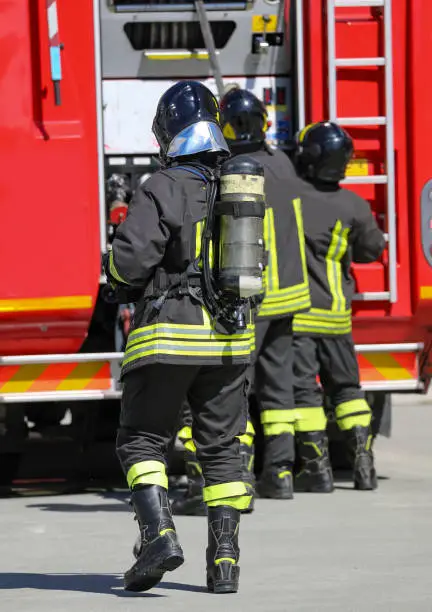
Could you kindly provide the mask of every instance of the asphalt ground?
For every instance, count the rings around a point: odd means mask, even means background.
[[[255,513],[243,518],[240,531],[241,559],[240,592],[234,595],[209,595],[205,588],[206,520],[199,517],[176,517],[176,525],[186,556],[186,563],[175,572],[166,574],[162,583],[148,594],[128,594],[122,590],[122,573],[132,562],[131,550],[137,531],[124,491],[110,492],[99,491],[85,494],[24,496],[0,500],[0,612],[80,611],[85,612],[184,611],[271,612],[275,611],[392,612],[432,611],[432,400],[426,397],[408,395],[395,398],[392,438],[377,440],[376,459],[379,476],[379,489],[374,492],[354,492],[349,481],[339,481],[333,495],[298,494],[294,501],[257,500]]]

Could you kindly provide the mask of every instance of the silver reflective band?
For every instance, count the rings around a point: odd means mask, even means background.
[[[229,153],[229,148],[223,136],[221,129],[214,123],[205,121],[201,121],[190,126],[181,131],[171,142],[167,152],[167,156],[172,158],[177,157],[196,154],[202,152],[219,152],[221,151]]]

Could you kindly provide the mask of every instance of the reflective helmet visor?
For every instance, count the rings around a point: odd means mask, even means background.
[[[169,145],[166,156],[170,158],[193,155],[198,153],[207,152],[225,152],[229,155],[230,151],[220,128],[215,123],[207,121],[200,121],[185,128],[173,139]]]

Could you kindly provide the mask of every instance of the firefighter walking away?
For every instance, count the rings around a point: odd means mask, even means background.
[[[293,324],[294,336],[294,386],[297,418],[296,430],[302,469],[296,481],[297,489],[315,492],[332,492],[333,480],[329,456],[322,394],[317,382],[318,375],[323,391],[334,407],[337,423],[346,440],[353,467],[354,487],[361,490],[376,489],[377,482],[372,451],[371,410],[360,387],[358,366],[352,336],[351,303],[354,291],[354,280],[350,272],[351,262],[368,263],[379,258],[385,246],[384,237],[377,225],[368,203],[356,194],[339,186],[353,153],[353,143],[348,134],[339,126],[330,122],[319,122],[306,127],[296,136],[295,167],[302,180],[300,190],[302,203],[312,307],[309,312],[295,315]]]
[[[254,342],[251,310],[262,291],[264,194],[264,171],[253,159],[245,160],[241,166],[228,159],[229,149],[221,131],[218,104],[212,93],[199,82],[181,81],[170,88],[160,99],[153,124],[153,131],[159,143],[162,168],[136,190],[124,222],[119,226],[105,267],[111,283],[116,288],[133,287],[143,289],[138,301],[122,364],[123,396],[117,443],[117,453],[131,491],[131,500],[140,529],[141,544],[136,561],[124,576],[125,589],[143,592],[156,585],[165,572],[176,569],[184,560],[167,496],[166,453],[178,424],[182,403],[186,398],[192,410],[194,439],[204,481],[203,497],[208,509],[207,586],[213,592],[237,592],[239,576],[239,514],[250,502],[250,495],[243,482],[238,435],[245,432],[247,419],[246,372]]]
[[[295,406],[293,391],[293,373],[292,320],[294,314],[308,311],[311,305],[307,272],[301,201],[295,191],[295,170],[286,154],[267,145],[265,137],[268,126],[267,111],[259,99],[247,90],[234,89],[226,93],[221,102],[223,132],[231,151],[238,159],[245,155],[251,156],[264,167],[266,204],[264,234],[267,257],[265,275],[265,297],[259,309],[256,321],[256,347],[254,355],[254,367],[250,369],[250,378],[258,405],[265,440],[263,466],[257,489],[259,496],[277,499],[291,499],[293,495],[294,434]]]

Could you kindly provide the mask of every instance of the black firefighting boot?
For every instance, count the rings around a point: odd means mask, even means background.
[[[240,512],[246,514],[253,512],[254,508],[255,484],[256,486],[254,470],[254,445],[249,445],[240,443],[240,453],[242,464],[242,479],[246,487],[251,498],[250,502],[247,508]]]
[[[219,593],[235,593],[238,589],[240,569],[238,565],[240,551],[238,543],[238,537],[240,518],[240,511],[229,506],[208,507],[208,547],[206,552],[207,570],[207,587],[210,592]]]
[[[204,481],[201,468],[195,453],[190,451],[185,451],[185,463],[186,473],[188,480],[188,487],[183,497],[172,501],[171,507],[174,515],[186,515],[203,516],[207,514],[207,509],[206,505],[203,501],[203,491]]]
[[[326,433],[323,430],[318,432],[298,432],[298,448],[302,466],[300,471],[295,480],[295,491],[318,493],[331,493],[334,489],[332,470],[328,450],[328,441]]]
[[[132,491],[131,500],[139,524],[141,539],[137,560],[131,568],[124,574],[124,586],[127,591],[146,591],[158,584],[165,572],[174,570],[184,562],[183,552],[178,540],[169,505],[167,492],[164,488],[157,485],[141,485]]]
[[[288,500],[293,498],[293,468],[295,456],[295,451],[294,436],[289,433],[284,433],[278,435],[265,437],[265,441],[264,464],[257,487],[257,492],[259,496],[263,498],[280,499]]]
[[[351,461],[353,466],[353,477],[355,490],[372,490],[376,489],[378,485],[372,450],[372,435],[369,427],[356,426],[345,432]]]

